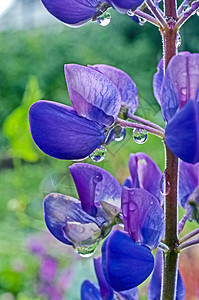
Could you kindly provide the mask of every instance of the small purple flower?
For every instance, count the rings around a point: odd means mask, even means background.
[[[123,184],[123,186],[125,186],[129,188],[140,188],[144,189],[149,192],[153,195],[156,196],[160,203],[163,203],[163,196],[160,192],[160,184],[162,176],[162,174],[160,170],[153,160],[148,156],[144,153],[138,153],[134,154],[130,154],[129,159],[129,168],[131,176],[127,178]]]
[[[84,0],[80,1],[76,0],[41,0],[46,9],[55,17],[69,26],[76,27],[80,26],[84,24],[91,19],[95,20],[102,14],[111,6],[121,13],[126,13],[130,9],[134,9],[142,4],[143,0],[105,0],[107,1],[101,0]]]
[[[121,187],[115,178],[105,170],[95,166],[87,164],[78,163],[72,165],[70,168],[71,173],[75,182],[79,196],[79,200],[71,197],[59,194],[49,194],[44,200],[44,211],[46,224],[51,233],[59,240],[65,244],[72,245],[78,249],[78,252],[84,255],[92,254],[100,240],[109,233],[112,227],[115,223],[120,212],[121,200]]]
[[[153,256],[148,248],[142,245],[136,244],[127,233],[119,231],[113,231],[110,235],[105,241],[102,247],[102,261],[103,271],[107,281],[112,288],[116,291],[119,292],[137,287],[140,284],[150,275],[153,269],[154,265],[154,260]]]
[[[54,281],[55,279],[56,274],[58,269],[58,262],[53,258],[49,256],[43,256],[43,257],[40,268],[40,276],[41,280],[45,281],[50,283]]]
[[[122,197],[122,208],[124,228],[135,242],[145,245],[151,249],[155,249],[159,244],[164,232],[164,212],[161,206],[163,201],[163,197],[160,192],[160,183],[162,176],[162,174],[158,167],[149,156],[143,153],[138,153],[136,154],[131,154],[129,158],[129,166],[131,177],[128,177],[123,184]]]
[[[114,126],[115,121],[120,111],[122,104],[129,108],[132,113],[134,113],[138,105],[137,89],[134,83],[127,74],[120,70],[109,66],[99,65],[92,67],[86,67],[78,65],[66,65],[65,68],[66,81],[73,108],[65,105],[49,101],[38,101],[31,106],[29,114],[29,118],[32,137],[37,146],[45,153],[53,157],[60,159],[83,159],[90,155],[93,151],[106,141],[107,136]]]
[[[122,210],[123,216],[124,228],[135,242],[147,246],[150,250],[157,248],[164,234],[164,228],[165,224],[164,217],[164,212],[157,198],[145,190],[140,188],[136,188],[130,189],[124,187],[122,193]]]
[[[182,52],[171,59],[164,75],[163,74],[163,65],[162,60],[158,66],[158,72],[154,77],[154,93],[161,107],[163,116],[167,123],[165,131],[165,140],[168,147],[173,153],[184,161],[193,164],[199,161],[199,54],[191,54],[187,52]]]
[[[158,250],[156,254],[155,263],[155,267],[152,275],[151,280],[148,287],[147,295],[147,299],[150,300],[159,300],[161,297],[161,292],[162,272],[162,262],[163,258],[162,251],[160,250]],[[181,276],[179,270],[178,272],[177,285],[176,296],[175,300],[184,300],[185,298],[185,287]]]
[[[94,259],[94,264],[96,275],[98,280],[99,286],[87,280],[84,281],[81,288],[81,300],[114,300],[116,295],[117,299],[125,300],[138,300],[138,289],[137,287],[132,289],[121,292],[117,293],[119,292],[114,291],[107,281],[104,274],[102,267],[102,261],[101,257],[97,257],[99,258]]]
[[[182,161],[180,162],[179,171],[179,204],[185,209],[189,210],[191,219],[194,220],[199,223],[199,163],[193,164],[189,164]]]

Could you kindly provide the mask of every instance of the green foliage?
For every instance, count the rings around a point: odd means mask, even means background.
[[[5,136],[9,139],[10,143],[10,150],[13,157],[17,157],[30,162],[34,162],[38,160],[39,156],[37,151],[33,146],[33,142],[30,133],[29,125],[28,120],[28,112],[30,107],[35,101],[41,97],[41,93],[38,84],[37,78],[33,76],[29,80],[26,86],[25,92],[20,106],[17,107],[6,119],[3,125],[3,131]]]

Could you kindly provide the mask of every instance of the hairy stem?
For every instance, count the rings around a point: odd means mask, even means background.
[[[163,139],[164,138],[164,134],[163,132],[153,128],[153,127],[148,126],[141,124],[139,124],[135,123],[120,119],[119,117],[116,122],[122,127],[134,128],[146,130],[146,131],[151,133],[157,136],[158,136]]]
[[[180,233],[183,229],[185,225],[186,222],[190,216],[192,212],[192,207],[191,209],[190,205],[185,214],[178,224],[178,234],[180,234]]]
[[[128,118],[135,121],[151,127],[160,131],[164,133],[164,129],[156,124],[152,123],[152,122],[137,116],[128,114]]]
[[[165,172],[166,180],[169,184],[170,190],[168,194],[165,198],[165,204],[164,202],[166,223],[165,226],[165,244],[169,247],[169,251],[164,253],[163,268],[163,277],[161,295],[161,300],[174,300],[176,297],[176,286],[178,267],[178,253],[177,249],[178,245],[177,217],[178,217],[177,202],[177,195],[178,173],[178,159],[168,148],[165,144],[166,152],[166,168]],[[170,28],[162,31],[163,43],[164,67],[164,72],[168,66],[170,59],[177,53],[176,44],[177,32],[174,28],[175,23],[177,18],[176,5],[176,0],[164,0],[165,17],[166,17],[169,27]]]
[[[133,14],[144,19],[154,25],[158,27],[160,26],[159,22],[153,17],[146,13],[138,9],[134,11]]]
[[[189,10],[187,10],[177,22],[175,26],[176,29],[178,29],[192,16],[199,7],[199,1],[195,1],[191,6]]]
[[[199,234],[199,228],[196,229],[183,237],[180,239],[180,244],[181,244],[188,240],[192,237],[198,234]]]
[[[199,244],[199,239],[194,239],[196,240],[192,240],[182,243],[178,248],[180,251],[187,248],[197,244]]]
[[[167,24],[164,18],[157,7],[156,6],[153,2],[154,1],[149,0],[145,0],[147,1],[145,2],[150,10],[153,14],[155,17],[159,22],[161,26],[161,27],[166,28],[168,28]]]

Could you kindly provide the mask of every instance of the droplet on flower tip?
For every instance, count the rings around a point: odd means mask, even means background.
[[[160,181],[160,192],[163,196],[167,196],[170,192],[170,183],[167,179],[166,181],[166,176],[165,172],[164,172]]]
[[[118,125],[114,128],[115,138],[114,140],[118,142],[124,140],[124,139],[126,136],[126,132],[125,128],[122,128],[122,127]]]
[[[146,22],[146,20],[144,18],[138,17],[140,27],[141,26],[143,26]]]
[[[144,129],[139,129],[135,128],[133,131],[133,137],[134,141],[138,144],[142,144],[146,142],[148,138],[148,132]]]
[[[88,246],[76,246],[74,247],[74,251],[82,257],[87,258],[91,257],[94,253],[99,243],[100,242],[97,242],[93,244]]]
[[[99,162],[103,161],[106,155],[106,151],[107,152],[105,148],[102,146],[101,146],[97,148],[90,154],[90,157],[89,155],[90,159],[96,162]]]
[[[197,16],[199,16],[199,7],[196,11]]]
[[[176,46],[178,49],[181,45],[181,36],[178,32],[176,40]]]
[[[99,25],[104,27],[105,26],[109,25],[111,21],[111,14],[107,11],[105,12],[97,18],[97,19]]]

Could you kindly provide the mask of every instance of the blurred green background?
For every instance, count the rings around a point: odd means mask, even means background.
[[[90,22],[83,27],[76,29],[69,28],[57,21],[52,24],[52,17],[48,16],[50,22],[39,26],[26,26],[27,22],[19,28],[2,26],[4,20],[9,17],[9,10],[0,20],[0,152],[0,257],[0,300],[56,299],[41,293],[40,278],[41,256],[32,248],[32,244],[39,244],[38,248],[45,244],[44,257],[53,257],[59,266],[55,278],[57,287],[62,273],[67,268],[65,288],[60,299],[79,300],[79,288],[83,279],[95,277],[91,259],[81,259],[66,246],[62,245],[50,236],[44,225],[42,203],[43,197],[50,192],[60,192],[71,195],[77,195],[67,167],[73,162],[58,161],[45,155],[38,150],[31,140],[27,118],[30,105],[39,99],[52,100],[70,105],[70,101],[66,86],[63,69],[64,64],[71,63],[76,63],[84,65],[97,63],[113,65],[127,72],[133,79],[137,85],[140,99],[140,106],[136,114],[163,125],[159,107],[153,95],[152,86],[152,79],[162,54],[162,42],[158,29],[149,24],[142,26],[135,23],[127,16],[111,11],[113,21],[106,27],[102,27],[95,23]],[[123,142],[118,143],[114,142],[107,148],[106,158],[98,165],[113,174],[121,184],[129,174],[128,167],[128,157],[130,153],[139,152],[146,152],[164,171],[164,150],[162,142],[156,137],[149,135],[147,142],[140,146],[133,141],[131,129]],[[199,52],[198,31],[198,17],[194,16],[181,30],[182,43],[179,49],[194,52]],[[141,295],[139,299],[145,299],[146,289],[145,284],[141,289]],[[190,222],[185,231],[196,227]],[[87,158],[86,162],[94,163]]]

